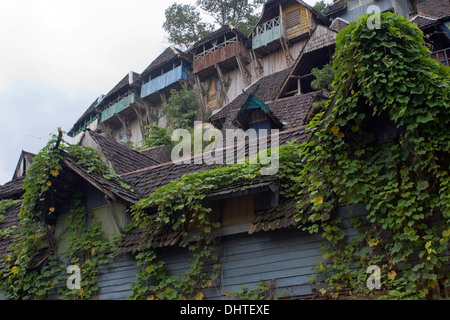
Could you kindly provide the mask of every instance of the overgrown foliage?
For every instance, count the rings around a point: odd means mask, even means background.
[[[314,76],[315,78],[311,83],[311,87],[315,90],[324,90],[331,91],[332,87],[332,84],[335,77],[335,73],[334,70],[330,64],[326,64],[322,69],[317,68],[313,68],[311,72]]]
[[[142,268],[138,273],[138,281],[132,285],[134,292],[132,299],[199,299],[203,297],[204,290],[213,286],[214,282],[217,278],[219,268],[217,252],[213,253],[216,243],[211,234],[221,224],[210,217],[211,209],[203,203],[207,191],[241,179],[250,178],[255,175],[254,168],[244,173],[241,166],[227,166],[203,172],[188,174],[155,191],[150,197],[141,200],[132,207],[132,213],[136,227],[145,229],[147,235],[146,244],[149,249],[137,255],[138,265]],[[182,239],[179,245],[191,252],[193,259],[189,261],[190,269],[180,276],[169,276],[164,261],[158,258],[156,250],[160,238],[173,231],[181,231]],[[196,231],[188,234],[189,226]],[[149,215],[149,210],[154,213]]]
[[[281,197],[297,199],[299,211],[297,217],[302,229],[314,233],[323,233],[322,260],[315,269],[315,281],[329,285],[322,293],[333,296],[349,291],[362,296],[374,295],[384,298],[435,298],[445,296],[448,289],[448,239],[450,235],[449,216],[450,209],[448,164],[449,136],[449,69],[428,58],[421,31],[407,20],[394,14],[386,13],[381,16],[381,30],[367,29],[367,15],[353,23],[338,35],[334,69],[335,75],[332,95],[324,111],[318,114],[308,127],[310,138],[301,144],[289,144],[279,148],[280,164]],[[204,289],[214,284],[215,277],[206,271],[203,259],[211,258],[213,241],[212,230],[219,225],[211,221],[210,210],[204,202],[206,192],[243,180],[258,177],[260,167],[246,163],[187,175],[158,190],[147,199],[140,200],[133,208],[133,215],[138,227],[148,230],[148,246],[152,246],[158,237],[175,230],[182,230],[184,239],[188,239],[187,225],[196,221],[200,227],[195,239],[186,240],[180,245],[192,249],[191,269],[182,276],[169,276],[163,262],[153,249],[137,256],[141,270],[135,285],[133,298],[167,298],[202,297]],[[359,233],[358,237],[348,238],[344,228],[334,214],[336,207],[344,205],[362,204],[366,205],[367,215],[350,217],[354,227]],[[398,136],[381,142],[377,137],[376,127],[386,117],[397,128]],[[379,266],[382,286],[380,290],[370,291],[367,286],[367,266]],[[245,297],[260,293],[243,291]],[[217,265],[216,255],[209,264]]]
[[[64,285],[58,284],[62,279],[66,279],[65,269],[66,265],[55,253],[55,215],[66,209],[54,207],[52,200],[53,184],[63,169],[61,162],[63,158],[63,151],[76,158],[79,164],[83,166],[90,172],[97,172],[108,178],[119,178],[101,159],[100,155],[92,148],[82,147],[68,144],[62,140],[63,131],[58,136],[53,136],[48,143],[34,158],[23,186],[25,190],[19,215],[19,230],[3,262],[6,266],[0,270],[0,286],[6,296],[11,299],[42,299],[53,293],[60,292],[60,298],[81,299],[95,298],[95,294],[98,288],[95,275],[109,248],[111,242],[101,238],[101,230],[98,224],[94,221],[87,225],[87,217],[80,203],[79,196],[74,199],[69,212],[73,219],[70,230],[68,255],[69,261],[83,266],[84,275],[81,289],[76,292],[66,292]]]
[[[316,267],[317,275],[324,274],[331,291],[335,293],[345,289],[366,294],[374,294],[389,298],[433,298],[446,295],[448,288],[448,251],[450,201],[449,182],[449,98],[450,72],[448,68],[427,57],[428,51],[424,44],[422,32],[405,18],[389,13],[382,13],[380,29],[367,29],[367,14],[353,23],[338,34],[333,69],[335,70],[334,91],[325,111],[317,115],[309,127],[311,139],[303,145],[301,160],[303,169],[299,173],[298,182],[300,214],[297,219],[306,219],[312,224],[308,229],[312,232],[324,232],[323,258],[327,260]],[[354,217],[353,221],[361,236],[348,242],[338,220],[328,223],[322,221],[339,204],[351,204],[365,203],[369,214],[364,218]],[[375,139],[374,128],[379,127],[384,114],[393,122],[399,133],[398,138],[380,143]],[[369,291],[366,286],[366,268],[376,264],[381,270],[382,289],[377,291]]]
[[[166,112],[166,116],[169,121],[169,126],[165,128],[154,125],[147,126],[147,137],[142,140],[141,149],[144,149],[164,145],[171,149],[175,145],[171,137],[174,130],[179,129],[186,129],[193,133],[192,128],[200,106],[198,100],[197,95],[195,90],[186,85],[180,90],[171,90],[171,95],[167,102],[162,105]]]
[[[280,203],[286,198],[298,200],[297,218],[302,230],[322,234],[322,260],[314,269],[316,282],[328,285],[320,292],[333,296],[346,292],[365,297],[416,299],[448,297],[448,242],[450,235],[449,135],[450,73],[448,68],[427,57],[428,51],[424,44],[421,31],[408,20],[390,13],[382,13],[380,29],[367,29],[367,15],[353,22],[338,34],[333,68],[334,74],[330,100],[308,126],[310,138],[301,144],[292,143],[279,147]],[[209,289],[220,285],[221,260],[220,241],[213,232],[221,225],[206,200],[208,192],[259,177],[262,165],[247,162],[186,175],[160,188],[147,198],[140,200],[131,208],[135,226],[146,231],[144,239],[147,249],[137,254],[139,270],[131,299],[202,299]],[[57,210],[49,201],[52,182],[61,172],[62,149],[74,156],[90,171],[114,177],[93,150],[63,144],[55,137],[35,158],[24,187],[26,191],[20,214],[20,234],[4,262],[7,266],[0,271],[3,288],[9,298],[24,299],[46,297],[56,286],[63,267],[55,257],[39,270],[32,266],[51,244],[53,231],[49,219]],[[65,297],[72,298],[93,298],[96,290],[95,276],[109,246],[100,237],[101,231],[95,223],[87,228],[85,212],[76,200],[71,211],[74,219],[69,254],[74,263],[83,263],[90,273],[82,291]],[[159,244],[171,233],[180,234],[179,246],[191,254],[188,270],[180,275],[169,275],[164,259],[159,254]],[[334,213],[338,206],[364,204],[368,214],[350,216],[353,225],[359,236],[349,238],[344,227]],[[225,294],[245,298],[272,298],[272,285],[260,283],[259,289]],[[381,289],[371,291],[366,284],[368,266],[378,266],[381,271]],[[397,134],[387,140],[382,138],[381,122],[396,128]]]
[[[0,227],[4,219],[4,214],[13,207],[20,203],[20,200],[14,200],[6,199],[0,201]],[[18,227],[16,226],[11,226],[0,231],[0,240],[2,239],[6,239],[10,237],[11,237],[12,232]]]
[[[138,272],[138,279],[132,286],[134,293],[131,299],[199,299],[203,298],[205,290],[220,286],[219,276],[221,271],[220,250],[220,240],[214,236],[214,230],[220,227],[220,222],[214,215],[211,208],[205,200],[208,192],[241,182],[254,179],[260,176],[262,164],[251,164],[247,160],[246,163],[229,165],[201,172],[187,174],[156,190],[151,196],[136,203],[132,208],[133,219],[135,227],[144,229],[146,245],[149,249],[137,254],[138,264],[141,268]],[[173,232],[180,232],[182,237],[179,246],[188,250],[193,258],[189,262],[190,268],[181,275],[170,276],[165,266],[165,262],[158,254],[158,245],[163,237]],[[290,162],[295,156],[297,148],[292,144],[279,147],[280,159],[280,164],[279,176],[285,185],[293,185],[295,163]],[[241,292],[242,298],[267,294],[268,288],[264,286],[258,290],[245,290]],[[292,196],[292,190],[286,187],[281,196],[288,197]]]
[[[173,146],[173,143],[171,139],[171,128],[165,128],[154,125],[150,125],[145,128],[147,129],[146,138],[143,139],[141,143],[141,148],[142,150],[159,146],[164,145],[170,150]]]
[[[163,106],[166,111],[166,115],[167,119],[171,122],[172,128],[177,129],[191,129],[199,108],[199,104],[197,95],[195,90],[185,85],[181,90],[171,90],[170,98],[167,101]]]
[[[311,83],[311,87],[315,90],[322,90],[325,94],[329,93],[332,89],[332,84],[335,77],[335,72],[331,65],[327,64],[321,69],[317,68],[313,68],[311,71],[315,78]],[[326,100],[321,100],[314,102],[313,106],[318,109],[322,109],[326,106],[327,102]]]

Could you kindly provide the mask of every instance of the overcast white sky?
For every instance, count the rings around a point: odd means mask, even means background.
[[[131,70],[140,73],[168,46],[167,37],[162,28],[164,20],[164,10],[173,2],[194,4],[195,0],[173,0],[167,1],[136,0],[0,0],[0,185],[10,181],[22,149],[36,154],[47,142],[52,134],[60,127],[65,131],[69,131],[75,122],[100,94],[105,94],[111,89]],[[305,0],[312,6],[317,0]]]

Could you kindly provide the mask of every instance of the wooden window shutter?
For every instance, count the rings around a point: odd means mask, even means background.
[[[286,29],[290,28],[299,24],[300,24],[300,11],[297,7],[296,9],[286,13],[285,18],[285,23]]]

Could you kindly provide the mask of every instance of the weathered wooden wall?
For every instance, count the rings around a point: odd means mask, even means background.
[[[250,60],[250,56],[249,52],[244,43],[236,41],[225,46],[202,57],[197,58],[193,63],[193,72],[196,73],[208,68],[213,67],[217,64],[219,64],[228,60],[235,59],[236,55],[241,55],[245,60]]]
[[[132,294],[131,285],[136,279],[136,274],[138,269],[135,258],[131,255],[124,255],[114,259],[108,264],[100,266],[100,269],[98,277],[98,283],[99,289],[98,298],[101,300],[124,300]]]
[[[251,235],[245,232],[224,237],[220,255],[223,262],[223,271],[219,285],[206,291],[206,299],[226,299],[226,292],[238,292],[243,286],[249,289],[255,289],[260,281],[275,281],[275,294],[283,294],[288,297],[306,297],[312,294],[310,281],[312,273],[311,268],[318,265],[322,258],[320,250],[319,252],[321,234],[312,235],[295,229],[288,230],[284,229],[275,231],[261,232]],[[131,285],[136,279],[137,267],[135,258],[131,255],[125,255],[114,258],[110,263],[101,266],[98,278],[99,291],[98,298],[102,300],[123,300],[132,294]],[[161,257],[166,262],[166,266],[172,275],[181,274],[189,268],[190,253],[180,248],[172,248],[164,252]],[[342,218],[342,225],[346,230],[346,236],[348,241],[357,235],[357,231],[353,229],[348,217],[350,207],[343,207],[336,212],[336,216]],[[366,213],[364,205],[356,206],[354,214],[362,215]]]
[[[285,22],[285,34],[288,39],[296,37],[304,33],[309,31],[313,26],[313,17],[311,12],[301,4],[297,3],[298,4],[291,5],[283,8],[283,21],[287,22],[287,14],[295,10],[298,10],[299,21],[297,21],[297,24],[293,26],[288,28]]]

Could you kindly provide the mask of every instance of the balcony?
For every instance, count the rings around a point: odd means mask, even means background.
[[[436,51],[430,54],[429,57],[434,59],[446,66],[450,66],[450,48],[446,48],[438,51]]]
[[[183,63],[175,68],[162,75],[150,80],[149,82],[143,84],[141,90],[141,97],[144,98],[149,96],[181,80],[188,81],[188,73]]]
[[[120,113],[134,103],[135,103],[135,93],[133,92],[128,92],[128,93],[120,97],[108,105],[106,109],[102,112],[101,117],[101,121],[105,122],[106,121],[115,115]]]
[[[257,26],[252,36],[252,48],[255,50],[259,48],[267,46],[273,42],[283,37],[284,37],[284,28],[281,23],[280,16],[270,20],[259,26]]]

